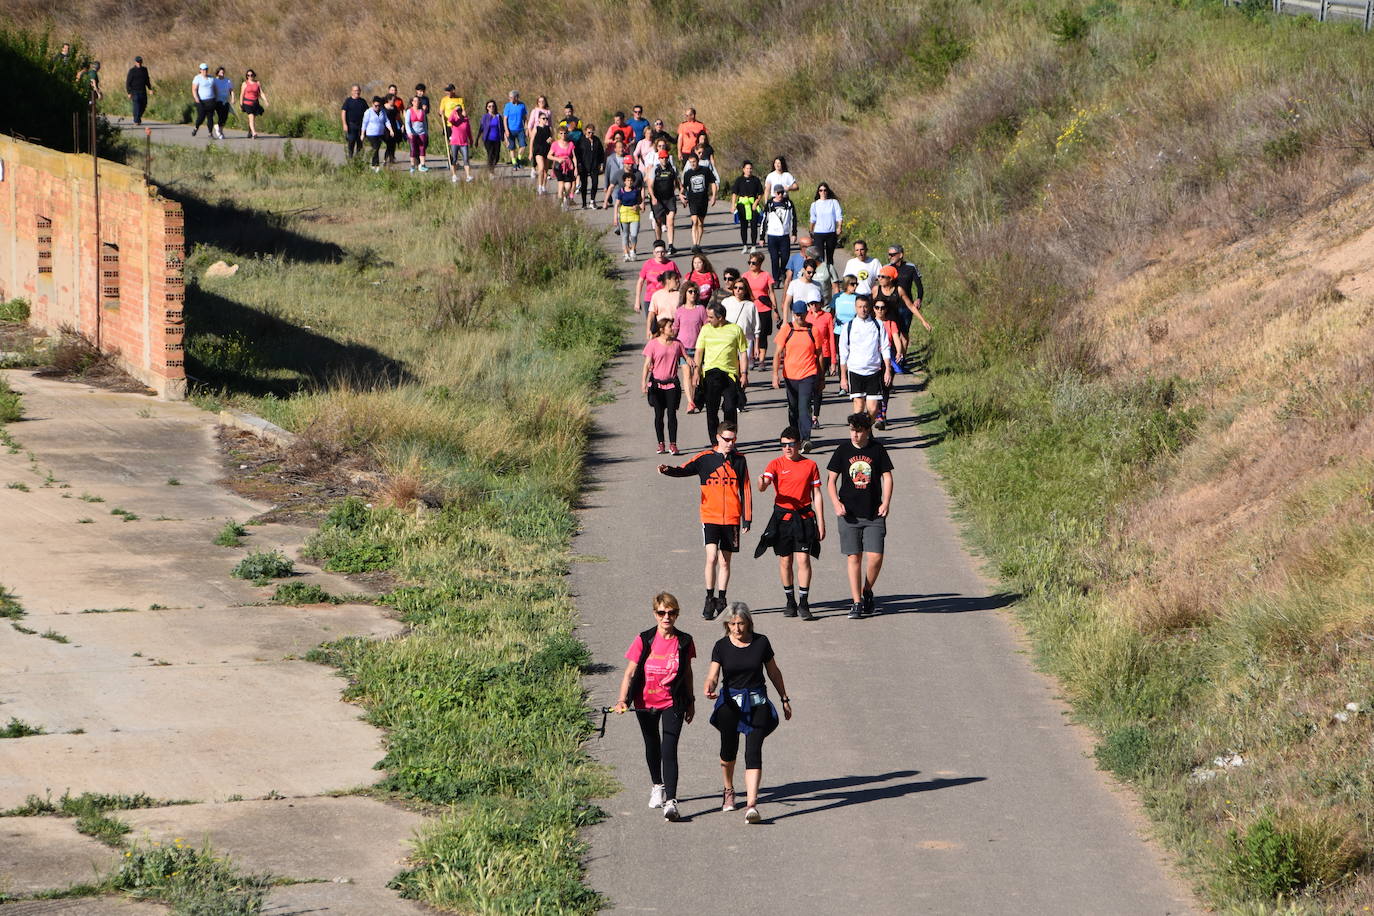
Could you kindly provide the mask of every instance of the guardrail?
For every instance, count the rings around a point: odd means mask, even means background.
[[[1374,0],[1272,0],[1272,9],[1276,14],[1295,15],[1309,15],[1321,22],[1360,22],[1367,33],[1374,24]],[[1239,6],[1244,0],[1224,0],[1227,6]]]

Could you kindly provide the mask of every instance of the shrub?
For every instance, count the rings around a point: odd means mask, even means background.
[[[27,321],[30,316],[30,306],[26,300],[19,298],[0,303],[0,321],[9,322],[20,322]]]
[[[254,552],[242,559],[233,569],[232,575],[237,578],[248,579],[259,585],[265,585],[269,579],[290,576],[294,571],[294,562],[279,551],[275,550],[269,552]]]
[[[1149,728],[1142,725],[1129,725],[1109,732],[1095,750],[1094,754],[1100,767],[1111,772],[1119,778],[1126,779],[1140,777],[1149,767],[1152,747]]]
[[[1087,36],[1090,26],[1089,20],[1080,12],[1067,8],[1060,8],[1051,18],[1049,25],[1049,30],[1055,41],[1061,44],[1069,44],[1081,41]]]
[[[4,380],[0,378],[0,424],[18,421],[22,416],[22,410],[19,394],[11,389]]]
[[[1232,851],[1230,861],[1231,870],[1247,889],[1256,896],[1271,899],[1293,892],[1303,886],[1304,881],[1296,838],[1291,833],[1278,829],[1270,815],[1264,815],[1252,823],[1242,835],[1235,831],[1231,833]]]

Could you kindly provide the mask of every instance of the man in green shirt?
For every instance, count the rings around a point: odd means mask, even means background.
[[[698,335],[696,347],[702,373],[709,441],[715,442],[722,404],[724,408],[724,418],[731,423],[737,423],[739,391],[748,385],[748,343],[743,332],[738,325],[727,322],[725,308],[719,303],[713,303],[708,307],[707,324]]]

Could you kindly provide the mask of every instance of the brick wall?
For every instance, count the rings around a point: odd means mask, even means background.
[[[63,325],[75,328],[106,351],[115,354],[124,369],[164,397],[183,398],[186,388],[183,346],[183,322],[185,235],[181,205],[162,198],[137,169],[102,160],[99,166],[99,239],[92,157],[61,152],[0,136],[0,301],[21,297],[31,303],[31,322],[53,333]]]

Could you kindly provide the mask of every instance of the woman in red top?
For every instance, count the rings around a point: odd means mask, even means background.
[[[627,664],[614,711],[620,715],[632,707],[636,712],[645,745],[645,755],[652,782],[649,807],[662,808],[665,820],[677,822],[678,743],[683,725],[693,721],[695,711],[691,661],[696,656],[692,636],[676,629],[680,606],[674,595],[664,592],[656,596],[653,603],[656,626],[637,635],[625,653]]]
[[[747,270],[742,275],[742,279],[748,283],[758,312],[756,328],[755,369],[766,369],[768,339],[773,329],[774,305],[772,294],[774,279],[770,273],[763,270],[763,255],[755,254],[750,256]]]
[[[262,114],[267,103],[265,92],[252,69],[246,71],[241,87],[240,99],[242,112],[246,115],[251,139],[256,139],[258,135],[255,125],[255,117]]]
[[[710,303],[713,293],[720,288],[720,280],[709,260],[704,254],[695,254],[692,259],[692,267],[686,278],[688,282],[695,283],[698,289],[698,301],[704,306]]]

